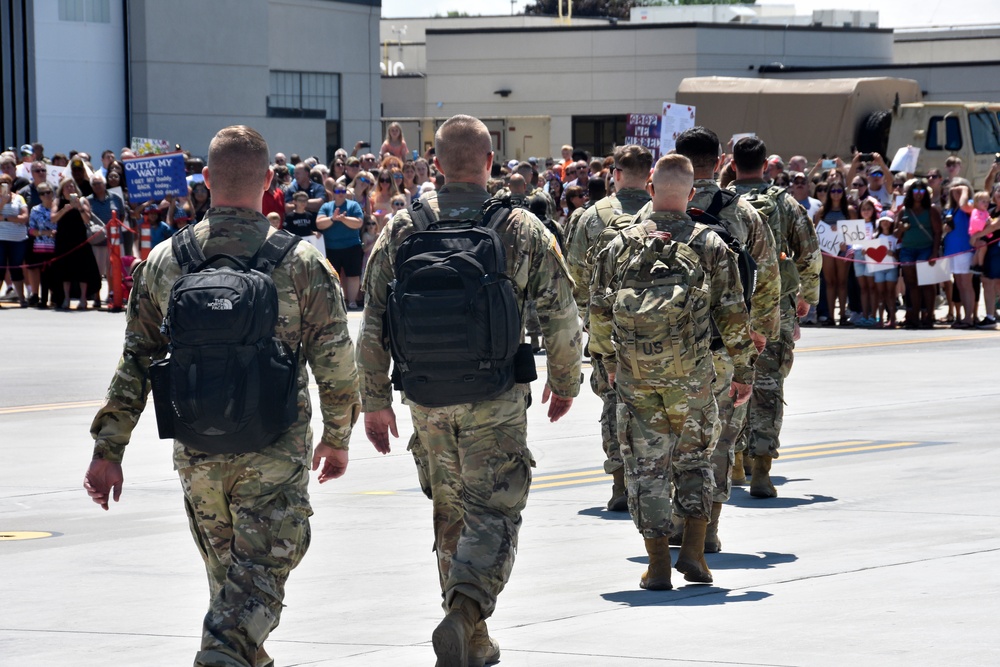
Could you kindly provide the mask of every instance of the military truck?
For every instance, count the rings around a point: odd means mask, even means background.
[[[1000,149],[1000,104],[980,102],[923,102],[920,87],[915,80],[885,77],[821,79],[770,79],[727,77],[691,77],[683,80],[676,94],[676,103],[696,106],[696,123],[712,128],[724,141],[733,134],[753,132],[767,143],[768,150],[786,158],[799,153],[814,162],[824,155],[850,161],[852,150],[881,153],[888,163],[899,148],[911,145],[920,148],[916,172],[923,175],[931,168],[943,169],[947,156],[956,155],[963,160],[963,175],[980,187]]]

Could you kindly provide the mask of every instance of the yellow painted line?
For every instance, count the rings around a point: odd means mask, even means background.
[[[13,541],[28,540],[52,537],[54,533],[41,531],[0,531],[0,541]]]
[[[601,469],[594,469],[596,470],[591,470],[560,474],[547,475],[534,477],[533,481],[537,482],[538,481],[557,480],[576,477],[583,477],[601,474],[607,474]]]
[[[985,337],[1000,335],[1000,332],[991,332],[981,331],[976,334],[970,335],[942,337],[918,339],[912,339],[897,341],[883,341],[879,342],[839,345],[796,348],[796,353],[858,349],[893,346],[924,344],[948,342],[977,339]]]
[[[842,447],[871,444],[874,441],[866,440],[865,441],[858,440],[854,441],[849,441],[837,442],[803,446],[790,446],[782,451],[796,452],[811,450],[818,450],[838,447]],[[784,458],[783,454],[780,458]]]
[[[0,408],[0,415],[39,412],[43,411],[73,409],[98,407],[102,405],[104,401],[78,401],[76,402],[56,403],[27,406],[15,406],[4,408]]]
[[[919,440],[918,441],[904,442],[848,448],[830,450],[826,450],[819,452],[804,453],[799,455],[793,454],[781,455],[778,460],[796,459],[814,457],[833,454],[849,453],[907,447],[920,444]]]
[[[599,477],[583,478],[565,481],[539,484],[532,483],[531,490],[539,489],[552,488],[573,485],[608,481],[609,475],[603,474]]]

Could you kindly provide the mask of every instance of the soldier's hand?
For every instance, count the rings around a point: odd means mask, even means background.
[[[320,443],[315,447],[312,463],[312,470],[315,471],[320,468],[321,461],[323,462],[322,469],[319,475],[318,480],[321,484],[327,481],[341,477],[346,471],[349,458],[348,451],[343,449],[336,449],[325,443]]]
[[[378,411],[364,414],[365,431],[368,438],[378,452],[385,454],[390,453],[390,447],[388,435],[391,431],[392,436],[398,438],[398,434],[394,412],[391,406]]]
[[[734,406],[739,406],[744,404],[750,399],[752,392],[752,385],[743,384],[733,381],[729,392],[729,396],[734,397]]]
[[[809,312],[810,306],[801,296],[798,296],[797,301],[796,310],[796,314],[798,317],[802,317],[806,316]]]
[[[766,345],[766,338],[762,335],[758,334],[756,331],[750,330],[750,337],[758,354],[762,352]]]
[[[113,492],[113,498],[115,502],[119,501],[122,492],[123,478],[122,465],[102,459],[93,459],[84,478],[84,487],[91,499],[105,510],[109,510],[109,495]]]
[[[561,397],[552,392],[547,383],[543,391],[542,404],[549,402],[548,416],[551,422],[555,422],[568,412],[573,402],[573,398],[567,398]]]

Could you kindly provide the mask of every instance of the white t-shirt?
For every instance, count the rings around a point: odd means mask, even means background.
[[[822,205],[819,200],[808,196],[805,201],[798,201],[807,211],[810,221],[814,220],[815,216],[820,210]]]
[[[5,220],[0,220],[0,241],[18,242],[27,239],[27,220],[22,224]],[[0,217],[17,217],[28,208],[24,199],[18,193],[12,193],[11,201],[6,204],[0,211]]]

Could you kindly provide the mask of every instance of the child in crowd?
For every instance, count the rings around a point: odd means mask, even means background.
[[[973,201],[973,210],[970,216],[969,229],[969,233],[970,237],[974,234],[981,232],[989,223],[990,219],[988,211],[991,201],[990,193],[985,191],[979,191],[974,194]],[[976,245],[971,268],[973,271],[982,272],[988,245],[984,242]]]
[[[284,228],[291,233],[296,235],[305,237],[313,234],[317,229],[315,223],[315,215],[306,210],[309,196],[307,192],[303,191],[297,191],[293,196],[294,211],[286,213]]]
[[[853,266],[860,289],[862,312],[860,318],[855,321],[856,326],[869,328],[877,326],[876,309],[878,298],[873,273],[869,271],[865,253],[866,248],[862,245],[855,245],[854,250],[854,259]],[[873,197],[867,197],[859,203],[859,211],[860,217],[865,223],[866,240],[874,238],[876,222],[882,211],[881,203]]]
[[[281,229],[281,218],[279,214],[275,212],[270,212],[266,216],[269,223],[273,228],[277,229]]]
[[[899,266],[893,266],[893,268],[872,272],[877,302],[876,314],[881,327],[888,328],[896,328],[896,302],[899,278]],[[884,239],[889,249],[885,262],[896,262],[898,241],[894,233],[894,219],[890,216],[881,216],[877,221],[873,239]]]

